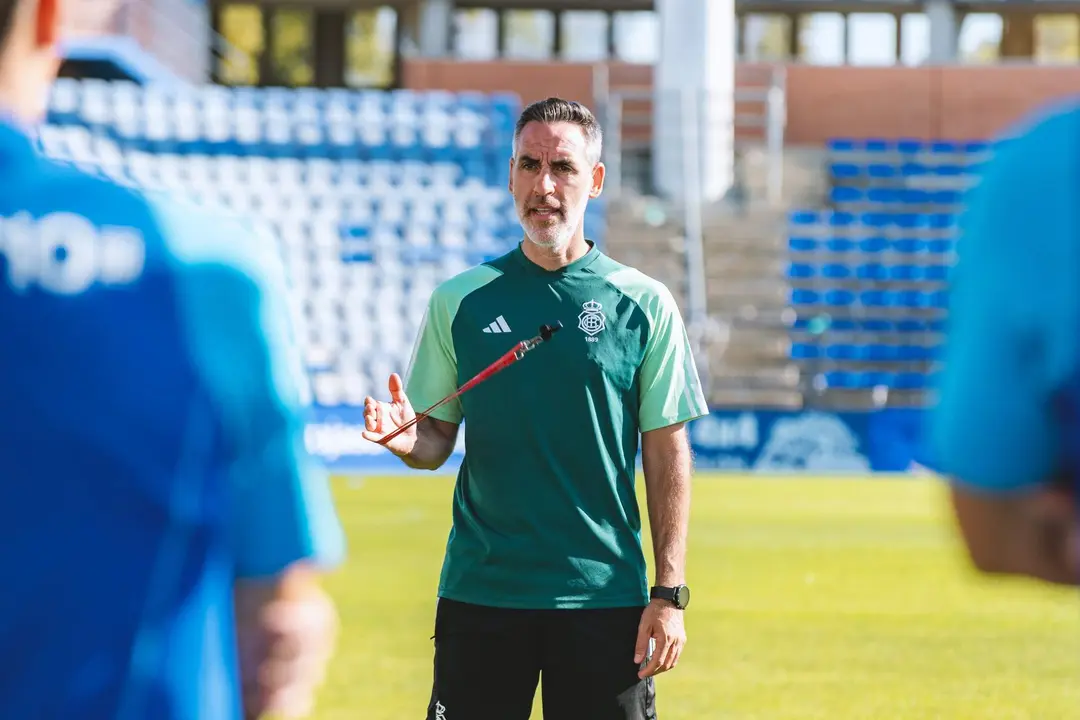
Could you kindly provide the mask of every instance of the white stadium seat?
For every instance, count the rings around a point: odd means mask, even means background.
[[[368,392],[383,390],[388,372],[403,372],[434,285],[468,267],[467,250],[504,251],[513,240],[503,229],[515,221],[505,188],[493,180],[505,171],[490,164],[506,162],[502,154],[485,150],[485,138],[493,122],[475,96],[465,99],[449,92],[256,89],[213,86],[179,89],[63,78],[50,96],[50,124],[42,129],[40,145],[51,157],[87,163],[143,187],[166,187],[208,207],[224,207],[256,220],[280,251],[286,268],[297,330],[311,372],[315,399],[321,404],[359,403]]]

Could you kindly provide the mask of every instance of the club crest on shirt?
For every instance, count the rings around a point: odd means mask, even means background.
[[[598,342],[596,335],[606,328],[606,318],[602,311],[602,304],[594,300],[583,303],[582,310],[579,316],[579,329],[586,333],[588,342]]]

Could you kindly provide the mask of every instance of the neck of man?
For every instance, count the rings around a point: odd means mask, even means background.
[[[590,248],[581,230],[563,247],[543,247],[526,238],[522,242],[522,251],[529,260],[547,270],[557,270],[569,265],[587,254]]]
[[[27,85],[28,81],[25,77],[21,77],[17,71],[0,70],[0,119],[9,123],[15,123],[24,128],[34,126],[39,120],[32,103],[28,101]],[[10,67],[10,63],[4,62],[3,67]]]

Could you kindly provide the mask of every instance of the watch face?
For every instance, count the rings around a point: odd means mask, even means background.
[[[676,587],[676,604],[680,607],[686,608],[690,600],[690,592],[688,587],[684,585]]]

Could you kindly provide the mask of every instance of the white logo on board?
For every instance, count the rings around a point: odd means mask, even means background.
[[[811,412],[795,418],[780,420],[773,426],[768,440],[754,466],[754,470],[805,470],[827,472],[870,472],[870,462],[858,449],[858,439],[846,424],[834,415],[816,412]]]
[[[602,304],[594,300],[583,303],[582,310],[579,316],[579,327],[588,337],[585,339],[590,342],[598,342],[596,335],[606,328],[606,318],[602,311]]]
[[[435,720],[446,720],[446,714],[445,716],[446,708],[442,703],[437,701],[435,708]]]

